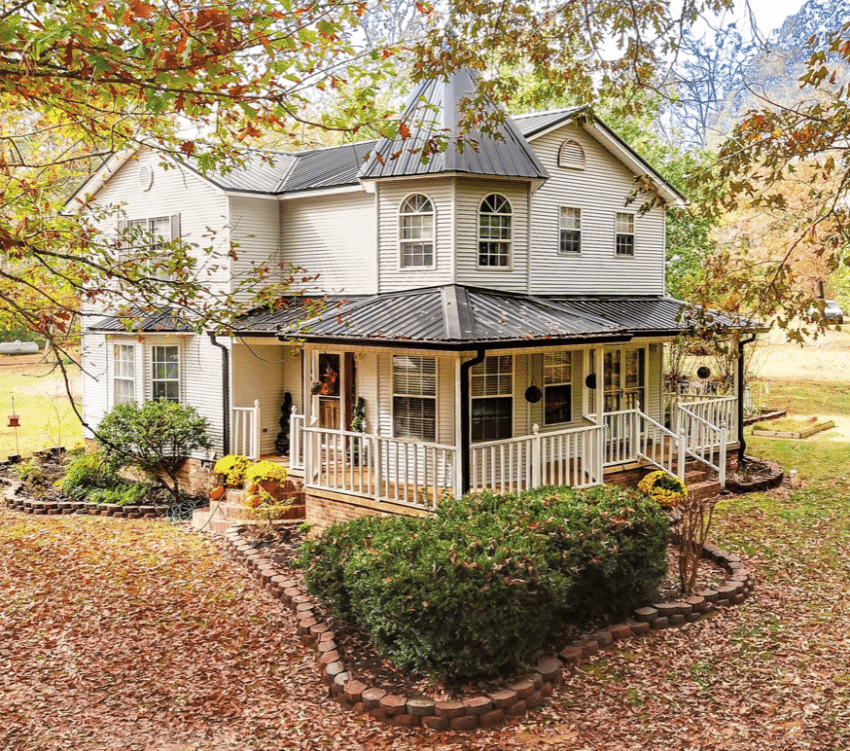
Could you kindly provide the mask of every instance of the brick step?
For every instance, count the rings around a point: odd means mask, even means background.
[[[687,484],[689,496],[695,500],[704,500],[712,497],[720,493],[720,484],[718,480],[707,480],[693,484]]]

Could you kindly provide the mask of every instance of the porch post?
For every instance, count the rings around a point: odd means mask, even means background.
[[[594,367],[596,375],[596,387],[594,395],[594,410],[597,417],[597,423],[604,426],[604,356],[603,347],[600,345],[594,349],[595,360]]]

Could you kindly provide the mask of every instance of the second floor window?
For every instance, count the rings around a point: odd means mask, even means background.
[[[152,369],[151,374],[152,398],[180,402],[180,373],[179,346],[168,346],[152,346],[151,351],[151,363]]]
[[[560,212],[560,253],[579,253],[581,250],[581,214],[580,209],[569,207],[561,207]]]
[[[510,267],[510,262],[512,235],[512,207],[506,198],[497,194],[491,194],[484,198],[479,209],[479,242],[478,263],[479,267]]]
[[[409,197],[402,203],[399,214],[400,260],[402,267],[429,267],[434,265],[434,211],[432,203],[426,195],[416,194]]]
[[[126,227],[129,233],[129,240],[133,247],[148,248],[154,255],[162,248],[163,244],[172,241],[172,222],[171,217],[161,217],[127,220]]]
[[[616,256],[634,256],[635,245],[634,230],[634,215],[629,213],[616,212]]]

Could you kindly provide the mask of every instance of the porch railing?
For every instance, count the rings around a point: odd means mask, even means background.
[[[699,414],[699,404],[687,405],[679,404],[677,411],[677,421],[680,435],[685,439],[685,449],[688,455],[693,457],[717,471],[721,489],[725,488],[728,441],[729,430],[723,422],[718,425],[710,422]]]
[[[716,426],[724,423],[727,427],[729,432],[733,437],[737,435],[737,397],[733,395],[716,396],[712,395],[686,394],[670,394],[674,408],[674,415],[679,415],[678,407],[686,407],[691,413]],[[680,426],[676,423],[676,419],[674,416],[672,430],[678,434]]]
[[[305,422],[305,416],[302,414],[296,414],[294,406],[293,411],[290,415],[290,432],[289,436],[290,444],[289,453],[290,467],[296,469],[303,469],[304,465],[303,450],[303,433]]]
[[[577,487],[587,487],[601,484],[603,475],[603,457],[602,438],[605,427],[597,425],[541,434],[538,426],[534,425],[532,434],[512,439],[474,444],[471,449],[470,486],[473,490],[488,489],[494,492],[509,493],[547,485],[571,485]]]
[[[305,427],[303,431],[305,486],[368,497],[380,501],[389,501],[432,510],[444,495],[459,493],[456,485],[457,451],[455,447],[406,439],[385,437],[357,432]]]
[[[254,400],[254,407],[232,407],[231,412],[231,452],[245,456],[255,461],[260,460],[260,438],[261,434],[260,407],[259,400]]]
[[[638,454],[640,458],[664,470],[669,474],[678,478],[680,482],[685,483],[686,437],[681,434],[676,434],[649,416],[639,412],[640,428],[638,435]]]

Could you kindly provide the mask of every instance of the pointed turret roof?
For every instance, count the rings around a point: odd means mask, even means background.
[[[447,79],[437,78],[422,82],[410,96],[400,120],[409,132],[407,139],[398,134],[394,139],[381,138],[361,169],[359,177],[364,180],[392,177],[448,173],[460,173],[537,180],[546,180],[549,175],[514,122],[508,116],[498,128],[501,138],[483,134],[476,129],[462,134],[457,126],[464,116],[459,104],[463,98],[472,99],[476,86],[474,74],[466,68],[451,74]],[[449,141],[445,150],[430,153],[429,144],[442,135]],[[422,154],[431,154],[423,163]],[[458,148],[458,140],[462,136],[462,147]]]

